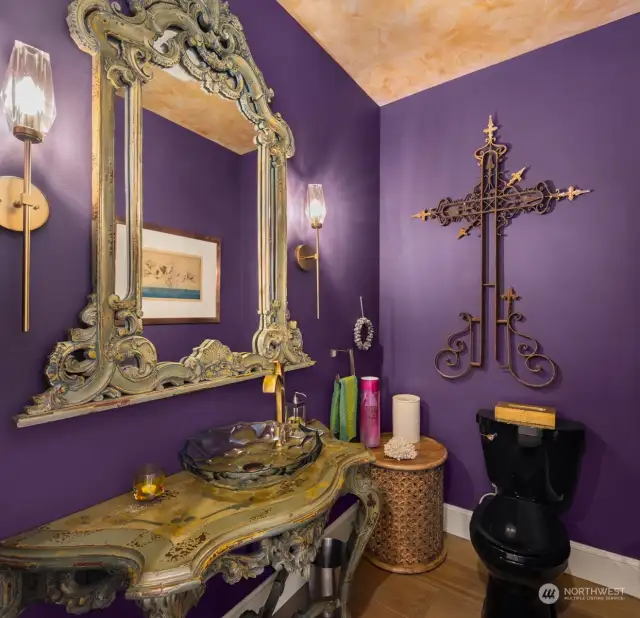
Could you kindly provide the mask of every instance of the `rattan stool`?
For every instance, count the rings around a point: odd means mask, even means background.
[[[393,435],[385,434],[382,438],[380,447],[371,450],[377,461],[370,466],[369,473],[380,492],[382,502],[380,518],[367,547],[366,558],[379,568],[398,573],[420,573],[434,569],[444,561],[446,554],[444,543],[443,514],[443,469],[447,456],[447,449],[435,440],[423,436],[420,443],[415,445],[419,455],[413,460],[394,460],[384,456],[383,446]]]

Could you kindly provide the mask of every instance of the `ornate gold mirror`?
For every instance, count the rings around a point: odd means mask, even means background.
[[[294,154],[293,136],[286,122],[269,108],[273,95],[251,55],[241,24],[221,0],[129,0],[128,11],[107,0],[72,0],[67,19],[72,38],[82,50],[92,55],[93,87],[92,201],[93,239],[93,292],[80,316],[83,327],[70,330],[69,340],[56,344],[45,371],[50,387],[16,418],[18,426],[29,426],[266,376],[279,360],[288,371],[313,365],[303,349],[301,332],[287,311],[287,159]],[[252,326],[246,326],[247,348],[252,334],[251,352],[234,352],[216,336],[224,337],[226,314],[220,312],[220,276],[230,289],[257,275],[257,316]],[[154,128],[160,121],[189,133],[190,144],[199,139],[196,151],[181,152],[182,137],[160,139]],[[246,272],[238,242],[251,246],[255,241],[255,195],[257,191],[257,271]],[[186,346],[182,360],[164,360],[152,341],[154,334],[174,348],[177,340]],[[244,226],[239,238],[216,233],[216,217],[234,218]],[[189,344],[184,325],[172,334],[175,322],[185,322],[207,333],[201,342]],[[232,176],[238,184],[224,196],[219,188]],[[151,181],[143,176],[143,169],[159,170]],[[234,343],[241,333],[229,332]],[[248,161],[255,167],[248,176]],[[229,195],[240,195],[236,204]]]

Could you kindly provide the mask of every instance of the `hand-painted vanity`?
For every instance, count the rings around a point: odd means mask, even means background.
[[[233,490],[214,487],[185,471],[168,478],[164,497],[150,503],[136,502],[129,493],[14,537],[0,543],[0,617],[15,618],[28,605],[41,602],[63,605],[73,615],[107,607],[112,603],[118,590],[125,589],[126,598],[136,602],[148,618],[183,618],[202,596],[207,580],[219,573],[230,584],[259,575],[268,566],[288,574],[297,571],[307,575],[321,539],[330,508],[342,494],[353,494],[360,500],[360,512],[350,542],[353,548],[348,565],[344,570],[340,602],[342,618],[349,618],[347,603],[350,582],[379,516],[379,496],[361,469],[374,459],[365,446],[337,441],[326,432],[323,436],[323,451],[316,462],[277,485],[260,490]],[[306,616],[321,615],[322,607],[308,609]],[[251,546],[247,553],[240,551],[244,546]]]

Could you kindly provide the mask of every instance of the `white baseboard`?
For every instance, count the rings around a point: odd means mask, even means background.
[[[257,611],[264,606],[276,575],[275,573],[263,582],[222,618],[238,618],[247,610]],[[354,504],[338,518],[325,529],[325,536],[329,536],[343,541],[347,541],[351,533],[356,518],[358,505]],[[285,588],[276,608],[278,610],[297,592],[305,585],[306,581],[300,574],[294,573],[287,578]]]
[[[640,560],[627,557],[571,541],[571,552],[567,572],[579,578],[604,586],[615,588],[624,588],[624,593],[640,599]],[[448,504],[444,504],[444,519],[446,532],[469,540],[469,527],[472,511]]]
[[[444,503],[444,529],[449,534],[469,540],[470,539],[469,526],[472,512],[463,508]]]
[[[626,594],[640,599],[640,561],[578,543],[571,542],[572,549],[567,572],[579,578],[604,586],[615,588],[623,588]],[[472,511],[450,504],[444,504],[444,528],[447,533],[469,540],[469,527]],[[223,617],[226,618],[239,618],[244,611],[251,610],[258,611],[266,602],[275,574],[261,584]],[[357,512],[358,505],[353,505],[326,529],[326,535],[345,541],[349,538]],[[305,580],[298,574],[293,574],[288,579],[283,593],[278,604],[278,609],[282,606],[305,584]]]

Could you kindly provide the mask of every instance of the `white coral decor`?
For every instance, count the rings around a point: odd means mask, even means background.
[[[417,452],[415,446],[405,438],[399,437],[392,437],[384,446],[384,452],[385,456],[391,458],[399,460],[404,460],[413,459],[417,456]]]

